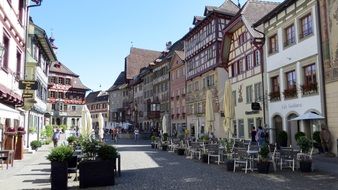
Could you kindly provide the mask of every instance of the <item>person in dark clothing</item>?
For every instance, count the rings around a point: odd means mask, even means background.
[[[251,134],[251,142],[256,142],[256,135],[257,131],[256,131],[255,127],[252,127]]]

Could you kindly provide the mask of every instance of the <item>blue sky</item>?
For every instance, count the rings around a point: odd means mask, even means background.
[[[80,75],[80,78],[85,85],[93,90],[106,90],[113,84],[118,75],[124,68],[124,58],[128,55],[131,46],[141,48],[163,51],[165,48],[165,43],[169,41],[175,42],[186,34],[192,25],[193,16],[198,15],[203,15],[205,5],[220,6],[225,0],[98,0],[94,1],[86,0],[43,0],[41,7],[32,7],[30,14],[37,25],[45,29],[48,35],[54,34],[55,43],[58,47],[57,54],[59,61],[64,64],[74,72]],[[245,0],[240,1],[242,6]]]

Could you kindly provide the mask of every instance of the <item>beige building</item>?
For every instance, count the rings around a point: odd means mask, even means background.
[[[263,35],[253,29],[252,24],[269,12],[278,5],[277,3],[258,1],[247,1],[247,2],[237,15],[232,20],[226,28],[223,43],[223,60],[229,72],[229,78],[231,82],[233,91],[232,94],[235,107],[235,117],[232,124],[234,133],[234,137],[247,139],[251,139],[251,131],[252,127],[264,126],[263,118],[264,112],[263,106],[264,104],[263,100],[264,100],[262,88],[262,59],[261,40]],[[252,103],[260,103],[261,109],[252,110]]]

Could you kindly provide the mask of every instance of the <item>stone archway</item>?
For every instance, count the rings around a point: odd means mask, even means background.
[[[293,146],[292,147],[298,146],[297,145],[297,143],[295,139],[295,135],[299,130],[299,128],[298,121],[289,121],[292,119],[298,117],[298,114],[294,113],[292,113],[287,116],[287,126],[288,140],[288,144]]]

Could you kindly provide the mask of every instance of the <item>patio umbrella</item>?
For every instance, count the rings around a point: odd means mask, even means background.
[[[167,133],[167,118],[166,114],[164,114],[162,120],[162,130],[163,134],[166,133]]]
[[[231,85],[229,80],[226,80],[225,82],[224,93],[224,97],[223,101],[224,107],[224,117],[225,117],[223,125],[225,131],[228,136],[228,138],[231,138],[233,133],[231,126],[231,119],[233,118],[234,112],[234,106],[232,100],[232,92]]]
[[[301,115],[297,117],[290,120],[291,121],[306,120],[313,120],[322,119],[326,118],[322,116],[311,112],[307,112],[307,113]]]
[[[91,114],[86,105],[85,108],[86,107],[87,115],[86,119],[87,117],[87,122],[86,127],[87,125],[87,130],[86,128],[89,138],[92,133],[92,121]]]
[[[99,112],[98,117],[98,122],[99,126],[98,124],[99,130],[99,134],[98,132],[100,140],[102,140],[104,137],[104,126],[103,128],[104,123],[104,119],[101,112],[100,114]]]
[[[86,114],[87,114],[86,110],[86,106],[85,104],[82,108],[81,113],[81,118],[79,122],[79,127],[80,133],[82,136],[86,136],[87,134],[87,127],[86,129],[87,123]]]
[[[206,132],[213,132],[213,128],[214,116],[213,106],[212,95],[210,90],[207,90],[206,94],[205,115],[205,120]]]

